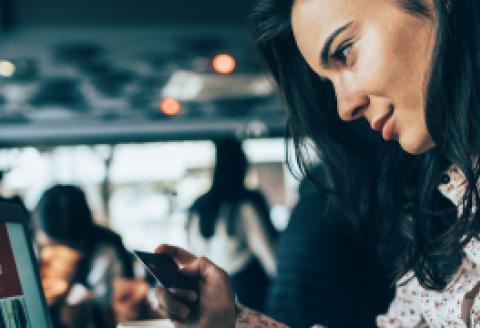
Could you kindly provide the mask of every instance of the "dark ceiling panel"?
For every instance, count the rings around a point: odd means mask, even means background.
[[[270,137],[283,135],[285,122],[284,114],[268,83],[262,82],[263,73],[255,62],[247,29],[245,25],[253,0],[94,0],[0,0],[0,9],[12,6],[11,15],[0,15],[0,26],[8,27],[9,20],[14,23],[8,37],[3,37],[0,29],[0,58],[5,60],[0,81],[0,147],[35,145],[110,143],[168,140],[203,139],[225,135],[249,137]],[[229,53],[236,58],[236,68],[231,77],[218,75],[212,68],[212,57],[220,53]],[[172,116],[164,112],[161,105],[166,98],[179,98],[181,111]],[[173,79],[177,94],[166,93],[167,86]],[[184,96],[185,91],[197,93],[189,98]]]
[[[203,23],[221,24],[230,23],[234,24],[245,22],[253,0],[226,1],[218,0],[177,0],[173,1],[161,0],[88,0],[84,1],[60,0],[10,0],[14,8],[14,18],[18,25],[88,25],[92,24],[99,25],[108,25],[117,24],[121,25],[138,24],[146,25],[157,24],[180,24]]]

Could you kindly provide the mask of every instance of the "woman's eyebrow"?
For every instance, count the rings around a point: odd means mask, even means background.
[[[354,21],[351,21],[338,28],[332,33],[329,36],[326,40],[322,48],[320,56],[320,65],[327,69],[329,68],[329,59],[330,49],[332,44],[335,40],[337,36],[350,26],[353,22]]]

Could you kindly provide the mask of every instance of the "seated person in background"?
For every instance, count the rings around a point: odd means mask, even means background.
[[[133,277],[132,261],[129,253],[125,250],[120,236],[108,229],[95,224],[84,193],[79,187],[64,185],[57,185],[47,190],[40,199],[34,214],[39,229],[36,234],[36,238],[40,251],[40,270],[42,282],[53,316],[56,327],[93,327],[108,327],[115,324],[112,319],[110,306],[112,297],[112,282],[115,277]]]
[[[195,201],[191,208],[187,226],[189,249],[196,254],[210,258],[228,273],[235,292],[239,300],[250,307],[259,310],[263,310],[270,278],[275,275],[274,241],[276,237],[276,232],[270,220],[268,206],[262,194],[256,190],[248,190],[245,186],[244,182],[248,167],[247,159],[242,149],[240,142],[234,139],[224,139],[216,142],[216,164],[210,190]]]
[[[375,254],[364,245],[357,241],[338,225],[338,216],[327,210],[327,196],[323,194],[308,180],[304,180],[299,186],[299,201],[293,211],[287,228],[280,236],[277,249],[277,276],[270,289],[266,311],[271,317],[295,328],[310,327],[316,323],[321,322],[330,327],[375,327],[375,317],[386,311],[394,295],[393,282]]]

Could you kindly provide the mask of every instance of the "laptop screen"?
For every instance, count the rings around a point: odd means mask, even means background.
[[[0,222],[0,328],[49,328],[48,315],[44,307],[43,298],[34,267],[35,263],[31,255],[30,250],[29,240],[21,223],[9,222]]]

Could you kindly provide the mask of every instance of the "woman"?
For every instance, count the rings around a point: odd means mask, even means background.
[[[479,198],[477,183],[479,176],[478,162],[480,123],[479,85],[480,61],[480,5],[479,1],[420,0],[262,0],[258,5],[254,18],[259,48],[274,76],[289,114],[290,129],[297,146],[297,158],[308,173],[302,141],[308,139],[314,142],[328,182],[323,188],[335,195],[337,206],[341,206],[346,216],[366,239],[375,241],[384,254],[395,254],[398,282],[396,296],[387,313],[377,318],[377,324],[382,327],[414,327],[425,325],[436,327],[480,326],[480,245],[478,238],[480,227],[480,214],[474,210]],[[206,259],[196,258],[182,250],[162,245],[157,251],[170,254],[184,265],[184,271],[203,278],[198,293],[158,290],[163,312],[177,319],[178,327],[188,327],[191,321],[198,327],[270,327],[276,324],[266,318],[259,319],[240,307],[237,311],[224,273]],[[189,317],[190,309],[182,300],[188,295],[192,299],[198,297],[200,314],[194,319]]]
[[[47,190],[42,196],[34,213],[39,229],[37,233],[37,241],[40,247],[41,277],[45,292],[53,313],[53,318],[58,326],[75,327],[107,327],[112,324],[111,308],[113,278],[122,277],[132,278],[133,274],[132,262],[129,254],[125,249],[120,237],[112,231],[95,224],[84,193],[79,187],[68,185],[56,185]]]
[[[248,162],[240,142],[235,139],[224,139],[215,141],[216,151],[216,161],[212,184],[210,190],[195,201],[190,210],[190,215],[187,225],[189,250],[195,254],[208,257],[229,274],[232,285],[240,302],[255,310],[263,310],[270,278],[275,272],[274,244],[276,232],[270,220],[268,205],[260,191],[250,190],[245,187],[245,179],[248,169]]]

